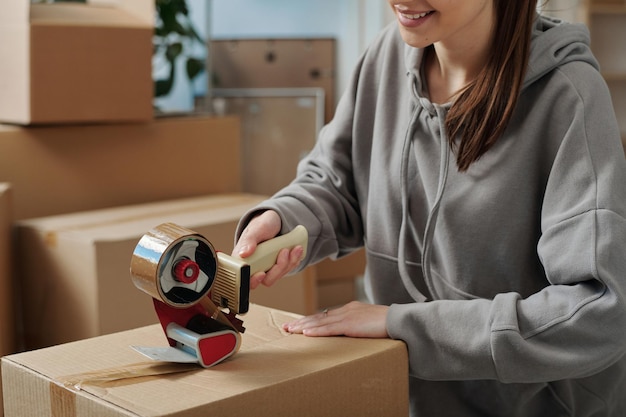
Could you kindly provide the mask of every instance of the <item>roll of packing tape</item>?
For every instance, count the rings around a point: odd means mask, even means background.
[[[130,268],[131,277],[135,286],[146,293],[172,307],[183,308],[195,304],[208,294],[215,279],[217,268],[217,256],[212,244],[202,236],[193,231],[171,223],[164,223],[151,230],[140,239],[133,253]]]

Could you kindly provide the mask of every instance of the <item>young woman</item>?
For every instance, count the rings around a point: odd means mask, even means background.
[[[583,26],[557,22],[536,14],[536,0],[388,0],[398,19],[365,52],[337,109],[335,118],[322,130],[316,147],[300,165],[295,181],[241,219],[235,254],[249,256],[260,242],[303,223],[309,231],[309,250],[300,267],[328,257],[339,257],[365,245],[367,257],[366,288],[372,304],[353,302],[343,307],[285,324],[287,331],[313,336],[389,337],[405,341],[409,353],[411,414],[417,416],[552,416],[626,416],[626,172],[626,162],[609,93],[590,50],[588,31]],[[273,270],[253,276],[252,286],[270,285],[300,263],[302,248],[282,251]]]

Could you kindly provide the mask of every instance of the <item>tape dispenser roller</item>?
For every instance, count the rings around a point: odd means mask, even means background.
[[[132,255],[130,269],[131,279],[135,286],[152,297],[156,312],[170,347],[149,347],[131,346],[135,350],[152,359],[173,362],[198,363],[204,367],[211,367],[236,353],[241,345],[241,335],[245,330],[242,320],[236,316],[247,313],[249,305],[250,277],[260,271],[266,271],[273,266],[280,250],[301,245],[306,253],[308,234],[304,226],[298,226],[290,232],[259,244],[253,255],[244,259],[217,252],[209,240],[194,231],[172,223],[164,223],[147,232],[139,241]]]

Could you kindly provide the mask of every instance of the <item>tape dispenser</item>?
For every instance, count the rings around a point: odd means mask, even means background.
[[[247,313],[249,305],[250,277],[260,271],[266,271],[273,266],[280,250],[301,245],[306,253],[308,234],[304,226],[298,226],[290,232],[259,244],[253,255],[244,259],[216,251],[210,241],[194,231],[172,223],[164,223],[147,232],[138,242],[131,258],[130,273],[132,281],[137,288],[153,297],[154,307],[170,347],[149,347],[131,346],[135,350],[152,359],[171,362],[198,363],[204,367],[210,367],[237,353],[241,343],[241,335],[245,330],[242,320],[236,316]]]

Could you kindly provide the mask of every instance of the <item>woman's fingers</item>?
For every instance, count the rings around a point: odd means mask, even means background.
[[[388,337],[386,329],[386,319],[388,308],[387,306],[375,305],[358,302],[352,302],[340,308],[331,310],[325,310],[317,314],[305,317],[283,325],[284,330],[293,333],[300,333],[309,336],[330,336],[343,335],[353,337],[383,338]]]
[[[260,272],[253,275],[250,283],[251,289],[255,289],[260,285],[271,286],[288,273],[296,268],[300,263],[304,254],[304,250],[302,246],[298,245],[291,250],[284,248],[279,253],[275,265],[266,272]]]

